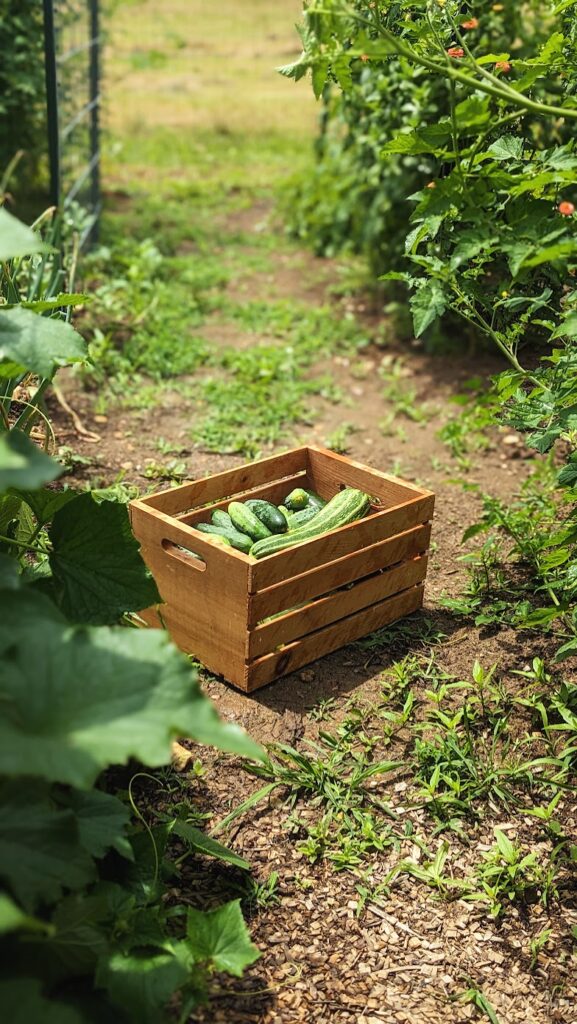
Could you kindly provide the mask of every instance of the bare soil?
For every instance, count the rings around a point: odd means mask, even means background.
[[[208,1009],[191,1019],[200,1022],[279,1024],[313,1021],[328,1024],[460,1024],[477,1016],[474,1006],[451,1000],[473,978],[489,998],[501,1024],[576,1024],[574,980],[566,953],[556,962],[545,950],[532,970],[527,953],[528,939],[548,926],[557,932],[568,928],[537,904],[523,920],[515,910],[502,927],[489,922],[485,912],[461,901],[447,903],[436,900],[425,887],[405,879],[382,906],[371,903],[359,919],[354,878],[324,865],[312,866],[298,854],[286,826],[287,812],[278,798],[240,818],[227,838],[251,863],[260,881],[278,871],[280,904],[259,910],[251,921],[253,937],[264,955],[237,985],[224,979]],[[387,472],[400,460],[401,474],[433,489],[438,494],[424,613],[447,635],[438,655],[443,668],[467,678],[475,658],[505,674],[548,652],[546,643],[509,630],[480,630],[438,607],[440,594],[458,595],[464,580],[461,539],[464,528],[479,515],[479,494],[455,481],[464,477],[437,436],[438,427],[461,408],[450,401],[468,379],[498,372],[500,363],[490,356],[430,356],[419,346],[368,347],[354,364],[339,356],[324,364],[347,397],[344,406],[314,400],[310,428],[303,425],[286,441],[323,443],[345,421],[352,425],[350,456]],[[373,654],[351,645],[248,697],[237,692],[224,681],[205,674],[203,684],[224,718],[241,723],[258,741],[297,744],[315,736],[318,728],[308,712],[321,701],[333,698],[333,727],[348,696],[369,700],[376,695],[386,667],[412,649],[401,640]],[[77,434],[68,416],[53,403],[57,439],[93,461],[90,467],[76,473],[111,482],[122,472],[126,481],[150,488],[145,472],[147,459],[159,457],[155,443],[160,436],[182,447],[189,480],[228,468],[246,460],[193,450],[189,437],[192,413],[176,390],[165,398],[161,407],[144,413],[111,408],[105,417],[93,413],[97,395],[82,389],[77,379],[68,375],[62,387],[68,401],[99,441],[92,443]],[[248,272],[230,286],[229,294],[239,301],[243,295],[292,298],[299,302],[329,303],[348,315],[351,301],[331,297],[339,266],[296,249],[292,258],[271,256],[268,272]],[[465,479],[506,500],[518,490],[530,467],[530,454],[502,430],[495,429],[489,449],[474,455],[474,466]],[[189,797],[209,809],[215,822],[260,785],[230,758],[206,755],[206,781],[187,779]],[[393,422],[403,428],[405,440],[384,435],[378,425],[389,413],[377,369],[383,358],[403,357],[407,381],[429,412],[423,424],[398,415]],[[259,340],[220,320],[216,312],[202,333],[214,342],[245,347]],[[269,212],[260,205],[242,213],[242,230],[254,228]],[[353,312],[370,327],[377,315],[366,300],[358,300]],[[181,901],[200,884],[198,874],[184,875],[177,889]],[[490,828],[471,837],[476,850],[491,842]],[[201,876],[207,892],[214,894],[209,867]],[[492,824],[503,824],[501,811]]]

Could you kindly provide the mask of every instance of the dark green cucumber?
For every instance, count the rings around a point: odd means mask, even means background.
[[[213,513],[211,518],[212,524],[220,527],[224,527],[230,530],[234,530],[235,529],[228,513],[221,509],[216,509]]]
[[[228,512],[235,528],[245,534],[253,538],[254,542],[272,537],[272,532],[244,503],[232,501],[228,507]]]
[[[310,505],[304,509],[292,514],[290,519],[289,530],[293,531],[311,521],[319,512],[321,508]]]
[[[314,507],[321,509],[325,507],[327,503],[322,497],[315,492],[310,490],[305,489],[308,496],[308,503],[307,508]]]
[[[272,537],[258,542],[251,549],[251,555],[258,559],[274,554],[289,546],[307,541],[359,519],[367,513],[370,507],[371,501],[370,497],[362,491],[351,488],[345,488],[333,497],[315,516],[310,522],[285,535]]]
[[[281,534],[287,532],[287,520],[281,511],[274,505],[266,500],[258,499],[248,499],[245,504],[269,530],[273,534]]]
[[[202,522],[193,527],[198,531],[223,538],[229,542],[231,546],[244,553],[248,554],[254,542],[251,537],[235,529],[230,529],[224,526],[220,526]]]
[[[309,496],[307,491],[302,488],[294,488],[287,496],[284,501],[284,504],[289,511],[293,512],[300,511],[306,508],[309,503]]]

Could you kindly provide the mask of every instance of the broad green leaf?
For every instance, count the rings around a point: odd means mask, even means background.
[[[240,977],[245,968],[260,958],[260,952],[252,942],[241,912],[240,900],[234,900],[212,911],[205,912],[189,908],[187,919],[187,944],[196,962],[209,964],[218,970]]]
[[[159,602],[161,598],[140,554],[140,547],[131,530],[126,506],[114,501],[95,502],[90,493],[78,496],[55,513],[50,534],[53,549],[49,559],[53,574],[59,606],[71,621],[95,624],[113,624],[127,611],[137,611]]]
[[[87,356],[86,344],[78,332],[68,323],[60,319],[43,317],[21,307],[17,307],[0,312],[0,376],[11,377],[25,369],[43,378],[50,378],[58,367],[81,361]]]
[[[86,1018],[79,1010],[56,999],[44,997],[39,980],[31,976],[0,981],[0,1004],[6,1024],[56,1024],[87,1024]]]
[[[557,478],[557,482],[559,486],[568,487],[572,487],[577,486],[577,458],[572,458],[560,471]]]
[[[217,858],[224,862],[246,870],[250,870],[250,864],[237,854],[208,835],[198,828],[186,822],[176,819],[172,827],[172,833],[180,838],[195,851]]]
[[[80,844],[78,827],[74,814],[70,811],[57,810],[50,800],[48,789],[39,780],[5,781],[0,788],[0,876],[26,910],[32,910],[41,903],[57,900],[65,889],[80,888],[94,879],[95,871],[92,859]]]
[[[39,523],[43,525],[51,521],[56,512],[62,507],[79,496],[79,492],[71,489],[60,490],[42,489],[32,491],[12,488],[13,492],[24,501],[31,509]]]
[[[4,262],[12,259],[47,251],[50,249],[34,231],[9,213],[4,208],[0,208],[0,262]]]
[[[76,817],[81,845],[93,856],[97,858],[103,857],[110,848],[115,849],[122,855],[132,859],[132,849],[125,833],[126,827],[130,819],[128,808],[117,798],[107,793],[97,790],[83,791],[72,789],[58,802],[72,811]]]
[[[20,577],[18,563],[15,558],[0,552],[0,590],[15,590],[19,588],[20,584]]]
[[[191,971],[183,944],[175,945],[175,949],[156,952],[144,951],[134,951],[126,954],[120,951],[99,958],[95,979],[96,986],[105,989],[113,1003],[126,1013],[128,1020],[136,1024],[163,1024],[166,1019],[163,1011],[171,996],[189,980]]]
[[[25,301],[21,303],[23,308],[30,309],[37,313],[42,313],[66,307],[76,306],[85,303],[90,297],[83,293],[60,293],[52,298],[33,301]]]
[[[90,787],[100,772],[111,764],[125,764],[131,757],[153,768],[170,762],[171,741],[181,735],[262,760],[262,750],[236,725],[221,722],[210,701],[203,695],[190,664],[162,631],[80,627],[69,626],[46,596],[25,589],[0,593],[0,707],[0,773],[7,775],[36,775],[82,788]]]
[[[507,135],[495,140],[487,149],[487,153],[496,160],[521,159],[525,140],[516,136]]]
[[[62,472],[62,467],[31,441],[27,434],[15,429],[10,431],[0,432],[0,492],[6,491],[10,488],[26,488],[35,489],[57,478]]]
[[[444,313],[447,303],[442,287],[439,282],[434,279],[430,279],[415,292],[411,295],[410,303],[416,337],[420,337],[427,328],[440,316]]]

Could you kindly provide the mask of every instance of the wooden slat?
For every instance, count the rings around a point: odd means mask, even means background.
[[[146,507],[144,500],[136,499],[129,503],[129,511],[133,532],[141,544],[156,542],[157,547],[165,539],[199,553],[205,560],[210,559],[212,564],[217,566],[225,579],[230,564],[229,560],[233,559],[246,567],[250,564],[247,556],[232,548],[221,547],[207,539],[200,533],[182,521],[157,510]],[[141,539],[144,534],[145,540]]]
[[[142,500],[147,506],[173,516],[198,506],[230,496],[306,469],[306,447],[301,447],[280,455],[276,455],[189,483],[151,495]]]
[[[377,496],[386,507],[393,506],[420,496],[429,496],[431,492],[368,467],[335,453],[309,445],[307,462],[310,476],[322,494],[326,490],[332,495],[338,491],[343,485],[358,488],[373,496]]]
[[[392,508],[372,514],[365,518],[294,547],[282,550],[259,561],[250,559],[249,567],[249,592],[254,593],[310,570],[385,539],[406,531],[430,519],[434,508],[434,494],[418,497]]]
[[[309,634],[319,629],[403,591],[424,580],[426,574],[427,556],[421,556],[359,581],[349,588],[335,591],[281,617],[262,624],[248,633],[247,652],[248,660],[273,651],[297,638],[306,639]]]
[[[309,571],[274,586],[250,595],[249,604],[249,628],[255,627],[259,621],[267,616],[276,614],[302,602],[326,593],[336,588],[381,569],[427,551],[432,525],[426,524],[371,545],[320,567]]]
[[[423,583],[361,611],[360,611],[303,639],[294,642],[281,650],[257,659],[248,666],[246,689],[250,692],[319,658],[367,634],[415,611],[422,605],[424,588]]]
[[[248,559],[233,550],[221,548],[172,518],[134,501],[130,508],[133,531],[140,543],[143,557],[153,575],[165,603],[160,607],[160,615],[175,642],[184,650],[195,655],[206,665],[241,686],[245,675]],[[163,542],[184,546],[199,554],[205,562],[205,566],[174,553]],[[142,614],[145,620],[157,624],[154,609]]]
[[[234,496],[234,500],[244,501],[250,498],[263,498],[275,504],[280,504],[294,487],[308,487],[308,477],[302,472],[288,477],[279,482],[267,484],[253,490],[242,492]],[[208,508],[197,509],[193,512],[189,512],[179,517],[179,521],[189,525],[198,523],[200,521],[210,521],[210,517],[213,511],[218,508],[225,510],[232,499],[228,496],[226,499],[216,502]]]

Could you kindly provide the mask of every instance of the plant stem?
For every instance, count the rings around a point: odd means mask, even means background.
[[[21,548],[25,550],[34,551],[35,553],[49,555],[50,551],[46,548],[40,545],[36,545],[25,542],[6,536],[0,534],[0,542],[11,544]]]

